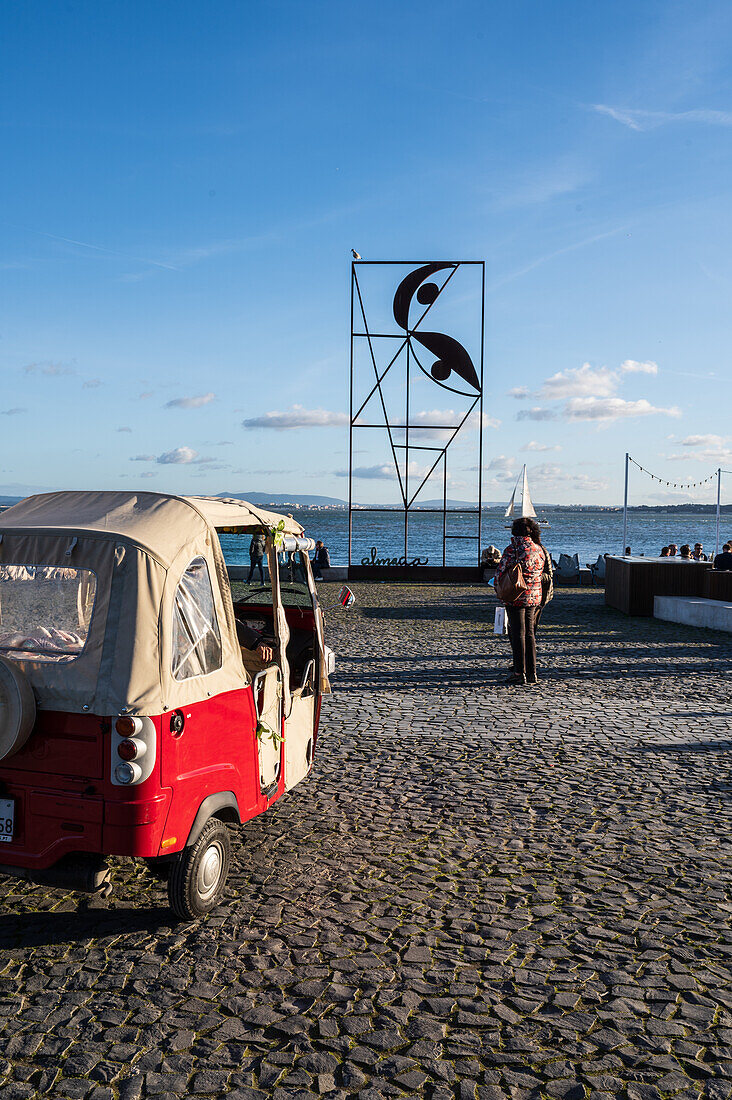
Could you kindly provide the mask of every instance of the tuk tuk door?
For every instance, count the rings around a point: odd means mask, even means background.
[[[282,682],[279,666],[270,665],[255,675],[253,686],[258,723],[256,734],[257,738],[260,785],[261,793],[267,795],[277,788],[281,772]]]
[[[284,738],[284,780],[286,789],[291,789],[309,773],[313,758],[319,662],[319,643],[316,624],[317,609],[313,600],[306,549],[277,549],[268,539],[268,552],[272,582],[275,627],[280,649],[280,664],[283,676]],[[294,626],[296,619],[301,621],[305,614],[309,623],[307,631]],[[292,630],[287,621],[288,609],[292,620]],[[288,644],[293,660],[287,660]],[[296,547],[299,541],[292,540]]]

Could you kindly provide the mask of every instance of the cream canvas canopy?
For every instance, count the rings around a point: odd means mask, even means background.
[[[239,500],[204,497],[182,497],[150,492],[76,492],[47,493],[29,497],[0,514],[0,566],[14,565],[89,570],[95,575],[94,607],[84,648],[74,660],[56,664],[30,658],[21,661],[41,707],[73,712],[86,711],[100,715],[161,713],[249,684],[238,647],[231,594],[217,530],[279,529],[285,534],[301,538],[304,529],[296,521]],[[221,637],[221,665],[206,675],[177,680],[172,673],[171,636],[176,588],[193,560],[204,559],[211,581],[214,610]],[[0,587],[0,617],[4,597]]]

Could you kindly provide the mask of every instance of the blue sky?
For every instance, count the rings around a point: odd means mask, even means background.
[[[0,493],[44,488],[150,488],[176,492],[268,491],[346,496],[350,248],[370,259],[455,257],[487,261],[484,496],[502,500],[526,460],[535,497],[548,502],[619,502],[624,451],[669,481],[695,481],[732,462],[730,339],[732,108],[732,7],[727,3],[398,3],[179,3],[32,3],[5,6],[2,13],[0,124],[4,169],[0,176],[0,367],[2,371]],[[358,448],[356,498],[368,502],[394,498],[395,482],[386,454],[373,443]],[[452,496],[470,496],[473,454],[457,448],[449,471]],[[694,492],[666,492],[638,474],[631,483],[635,503],[695,498]],[[425,414],[456,411],[439,393],[425,405]]]

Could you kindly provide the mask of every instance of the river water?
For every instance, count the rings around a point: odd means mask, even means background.
[[[578,554],[582,565],[594,561],[600,553],[622,553],[623,521],[622,512],[576,512],[547,509],[542,513],[551,526],[542,530],[542,540],[556,561],[560,553]],[[634,553],[656,556],[663,545],[702,542],[707,554],[714,551],[716,517],[710,513],[631,513],[628,524],[628,542]],[[404,517],[398,513],[355,512],[353,522],[353,564],[371,556],[371,548],[375,547],[379,558],[399,558],[403,553]],[[309,537],[322,539],[328,547],[332,565],[346,565],[348,561],[348,516],[346,511],[303,509],[294,513]],[[431,565],[442,565],[442,516],[413,512],[409,521],[408,557],[427,558]],[[502,550],[511,538],[503,515],[496,511],[483,511],[482,547],[495,544]],[[476,541],[449,539],[447,565],[470,565],[476,562]],[[229,564],[248,564],[249,538],[223,534],[220,541]],[[448,520],[448,535],[475,535],[478,517],[451,511]],[[720,544],[732,538],[732,515],[721,516]]]

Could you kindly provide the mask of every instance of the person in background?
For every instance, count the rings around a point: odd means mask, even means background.
[[[264,585],[263,560],[265,553],[265,535],[264,530],[260,529],[254,533],[251,540],[249,549],[250,563],[250,568],[247,583],[251,583],[255,568],[259,570],[260,582]]]
[[[692,559],[699,561],[705,561],[709,560],[703,551],[703,544],[699,543],[696,543],[692,555]]]
[[[669,557],[676,557],[678,553],[678,549],[677,544],[671,543],[669,546]]]
[[[732,570],[732,542],[726,542],[722,548],[722,552],[714,558],[713,568],[716,570],[727,571]]]
[[[536,666],[535,617],[543,599],[542,578],[546,561],[546,553],[541,543],[540,528],[534,519],[521,517],[513,522],[511,544],[505,549],[496,573],[496,583],[516,564],[520,565],[526,586],[519,594],[514,604],[506,606],[509,623],[509,632],[513,655],[513,670],[505,682],[510,685],[525,684],[536,684],[538,680]]]
[[[625,551],[625,555],[623,556],[631,556],[631,548],[630,546],[626,546]]]
[[[668,546],[664,546],[663,548],[662,546],[660,553],[660,557],[668,557],[669,555],[669,548]]]
[[[322,568],[330,568],[331,563],[328,549],[321,540],[317,540],[315,546],[314,556],[312,560],[313,568],[313,574],[316,579],[322,579]]]
[[[692,560],[691,548],[689,544],[683,544],[680,549],[680,558],[687,561]]]

